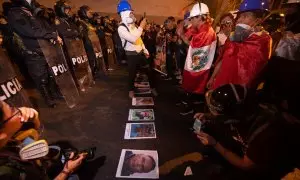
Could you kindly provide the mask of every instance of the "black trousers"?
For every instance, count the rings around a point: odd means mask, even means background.
[[[166,68],[168,77],[172,77],[171,78],[175,79],[175,76],[173,71],[174,69],[174,65],[175,59],[174,61],[173,55],[170,54],[169,56],[167,53],[166,58]]]
[[[134,89],[134,83],[136,76],[137,71],[139,70],[143,72],[148,76],[149,82],[151,88],[155,88],[154,76],[153,72],[150,67],[150,65],[147,61],[146,57],[141,54],[136,53],[136,54],[131,52],[130,54],[126,52],[127,57],[128,61],[128,66],[129,78],[128,83],[129,87],[129,91],[133,91]]]

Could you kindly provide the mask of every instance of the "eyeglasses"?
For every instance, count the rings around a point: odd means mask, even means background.
[[[22,113],[20,110],[20,109],[13,107],[11,107],[11,111],[15,113],[12,115],[12,116],[5,120],[1,122],[0,123],[0,127],[4,126],[6,123],[18,115],[20,115],[21,117]]]

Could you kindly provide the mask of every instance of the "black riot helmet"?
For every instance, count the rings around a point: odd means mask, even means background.
[[[60,0],[56,2],[54,6],[54,9],[57,16],[62,18],[65,17],[70,17],[70,13],[68,14],[65,13],[65,10],[68,9],[71,11],[71,6],[69,5],[69,1],[67,0]]]
[[[243,86],[240,85],[226,84],[214,90],[212,90],[206,93],[206,97],[207,105],[213,114],[230,116],[234,116],[242,110],[245,100],[247,96],[247,88]]]
[[[11,0],[11,1],[13,4],[22,6],[33,10],[40,5],[35,1],[37,0]]]
[[[92,9],[88,6],[86,5],[84,5],[80,7],[78,11],[78,14],[81,19],[90,19],[88,16],[88,11]]]

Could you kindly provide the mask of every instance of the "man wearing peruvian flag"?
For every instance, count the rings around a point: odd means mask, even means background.
[[[217,39],[216,34],[211,25],[211,19],[209,15],[209,9],[207,5],[203,3],[198,3],[193,6],[190,12],[189,21],[190,19],[192,34],[192,39],[190,42],[183,73],[183,77],[182,86],[185,91],[190,94],[204,94],[205,92],[206,85],[209,79],[210,72],[209,72],[213,61],[216,49]],[[188,110],[184,113],[180,113],[183,115],[193,113],[192,109],[188,108]],[[187,38],[179,32],[178,33],[184,41]],[[193,103],[187,102],[191,105]]]
[[[248,88],[255,89],[259,83],[258,78],[269,59],[271,54],[271,46],[272,40],[268,33],[256,27],[262,22],[263,17],[267,14],[269,6],[268,5],[268,0],[244,0],[240,7],[237,15],[236,26],[234,31],[226,42],[224,46],[223,54],[221,54],[221,59],[217,65],[211,78],[207,85],[211,89],[215,89],[223,85],[232,83],[246,86]]]

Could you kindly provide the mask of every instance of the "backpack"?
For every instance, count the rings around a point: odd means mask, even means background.
[[[126,47],[128,41],[126,39],[124,44],[123,46],[122,41],[119,35],[118,34],[117,43],[120,43],[121,44],[123,49]],[[129,28],[123,23],[122,22],[119,26],[119,27],[122,26],[126,28],[128,32],[130,32]]]

